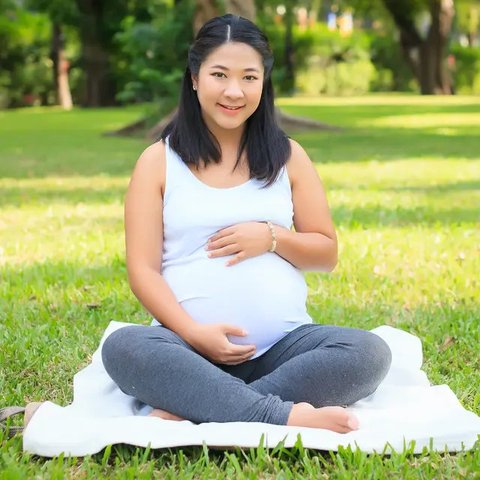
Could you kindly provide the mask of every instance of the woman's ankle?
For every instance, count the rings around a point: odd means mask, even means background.
[[[308,421],[309,413],[311,414],[312,410],[316,410],[314,406],[306,402],[301,402],[293,405],[288,418],[287,422],[287,426],[308,426],[304,424]]]

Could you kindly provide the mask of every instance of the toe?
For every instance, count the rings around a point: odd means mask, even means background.
[[[357,418],[353,415],[350,414],[347,420],[347,426],[352,430],[358,430],[359,426],[359,422]]]

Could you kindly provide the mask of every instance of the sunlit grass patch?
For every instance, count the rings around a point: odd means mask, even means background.
[[[406,128],[424,128],[447,127],[462,127],[469,126],[478,127],[480,124],[480,114],[464,112],[466,113],[458,113],[454,114],[450,113],[446,114],[431,113],[427,114],[423,113],[418,114],[383,117],[369,122],[372,125],[377,125],[383,127]]]
[[[306,105],[319,106],[330,105],[342,107],[349,106],[368,106],[366,107],[396,106],[409,105],[416,108],[424,106],[438,106],[442,107],[452,105],[459,106],[480,105],[480,97],[476,96],[420,96],[412,94],[374,94],[370,95],[341,97],[321,97],[302,96],[279,98],[277,101],[280,106],[292,105],[293,106],[302,106]]]

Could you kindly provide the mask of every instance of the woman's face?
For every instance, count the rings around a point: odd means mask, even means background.
[[[259,104],[262,93],[264,72],[261,55],[254,49],[247,44],[236,42],[230,42],[222,45],[209,54],[201,65],[197,77],[192,76],[193,85],[196,89],[204,120],[208,128],[214,133],[223,130],[232,130],[239,129],[243,130],[245,121],[254,113]]]

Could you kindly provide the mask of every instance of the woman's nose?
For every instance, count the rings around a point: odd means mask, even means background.
[[[230,81],[227,86],[225,90],[225,96],[227,96],[231,98],[238,98],[243,97],[243,91],[237,81]]]

